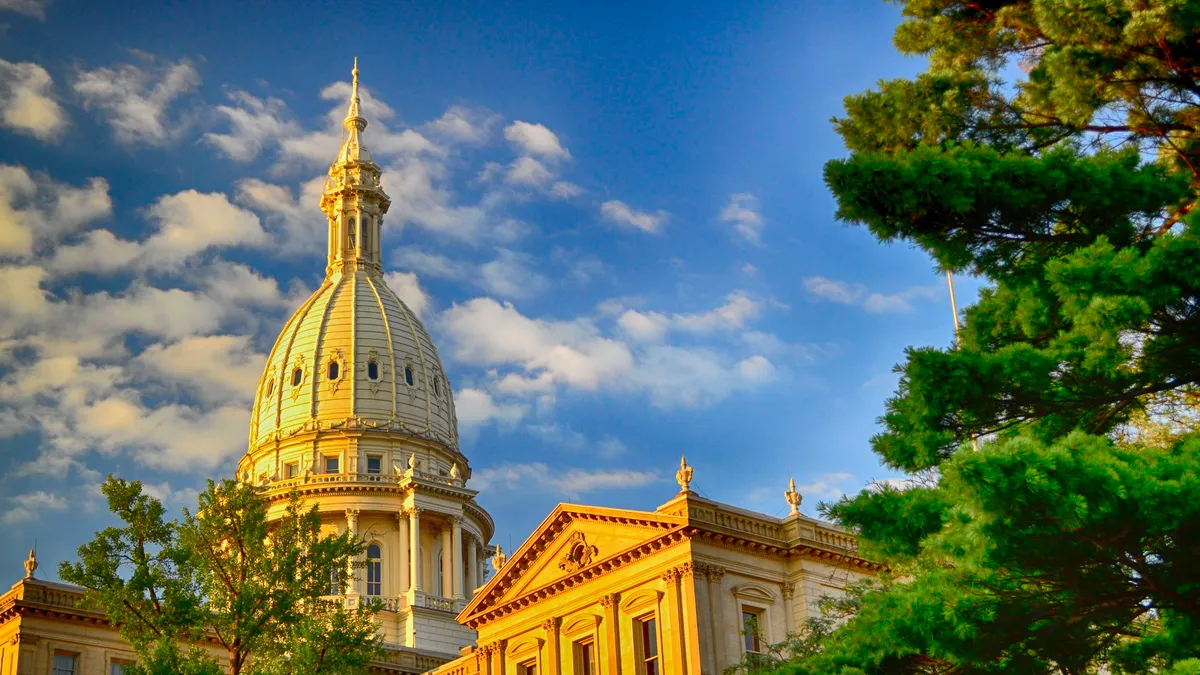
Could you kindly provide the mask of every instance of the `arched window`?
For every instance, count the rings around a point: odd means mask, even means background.
[[[329,380],[334,380],[338,379],[339,375],[339,365],[337,361],[330,361],[328,365],[327,374]]]
[[[294,369],[292,376],[292,386],[299,386],[303,379],[303,370],[298,367]]]
[[[405,377],[406,383],[410,386],[414,386],[414,374],[412,368],[409,366],[405,366]]]
[[[377,596],[381,595],[382,581],[382,569],[381,550],[379,545],[373,544],[367,548],[367,596]]]
[[[379,380],[379,373],[378,362],[374,360],[370,360],[367,365],[367,375],[370,380]]]

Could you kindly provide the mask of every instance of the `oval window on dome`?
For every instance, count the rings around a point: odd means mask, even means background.
[[[410,366],[406,366],[405,371],[405,377],[406,383],[410,386],[414,386],[414,374],[412,369]]]
[[[333,380],[338,379],[340,372],[339,365],[337,361],[330,361],[328,365],[327,371],[327,375],[328,379]]]
[[[379,380],[379,373],[378,362],[374,360],[370,360],[367,365],[367,375],[370,380]]]
[[[299,386],[303,379],[303,370],[298,367],[294,369],[292,376],[292,386]]]
[[[272,379],[268,381],[266,391],[266,396],[271,396],[273,392],[274,380]]]
[[[435,395],[441,396],[440,378],[434,377],[434,387]]]

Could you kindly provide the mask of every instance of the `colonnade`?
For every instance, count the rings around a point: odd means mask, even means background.
[[[411,605],[420,601],[418,596],[429,596],[458,601],[467,601],[481,584],[485,575],[482,567],[486,554],[475,532],[464,530],[464,520],[462,516],[433,511],[418,506],[394,513],[397,523],[396,537],[392,549],[396,553],[391,560],[385,560],[383,564],[391,567],[393,582],[390,595],[405,595]],[[422,552],[422,515],[426,518],[425,532],[433,531],[440,544],[442,558],[440,594],[435,592],[436,588],[425,588]],[[358,536],[359,509],[347,509],[346,514],[347,527],[354,538]]]

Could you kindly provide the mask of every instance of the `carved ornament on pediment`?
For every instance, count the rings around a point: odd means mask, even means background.
[[[575,532],[568,541],[566,548],[566,552],[559,561],[558,567],[568,573],[573,573],[589,565],[598,552],[597,547],[588,543],[583,532]]]

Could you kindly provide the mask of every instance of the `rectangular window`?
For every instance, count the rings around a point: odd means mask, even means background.
[[[746,652],[760,653],[762,650],[762,628],[761,621],[762,613],[760,609],[742,606],[742,617],[744,640],[744,647]]]
[[[124,675],[126,666],[130,664],[127,662],[119,661],[115,661],[110,664],[110,668],[109,675]]]
[[[575,666],[574,671],[576,675],[596,675],[597,671],[595,645],[594,641],[590,640],[575,642],[574,656]]]
[[[520,675],[537,675],[538,671],[536,661],[532,660],[519,665],[519,671]]]
[[[337,595],[340,593],[339,574],[337,568],[330,568],[330,595]]]
[[[298,476],[298,463],[293,462],[284,464],[284,478],[287,479],[294,478]]]
[[[76,671],[76,666],[77,656],[73,654],[55,654],[52,669],[52,675],[75,675]]]
[[[660,675],[661,669],[658,648],[656,624],[655,616],[651,615],[638,620],[636,624],[638,640],[640,666],[639,671],[640,675]]]
[[[378,456],[367,456],[367,474],[380,474],[382,466],[382,457]]]
[[[339,457],[324,456],[324,472],[328,474],[334,474],[339,473]]]

